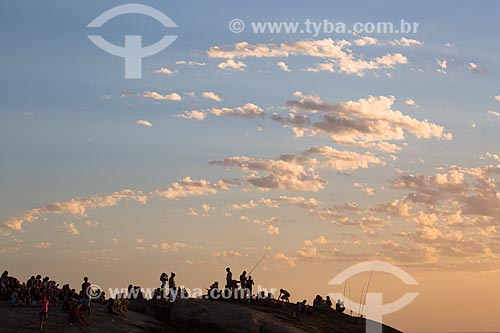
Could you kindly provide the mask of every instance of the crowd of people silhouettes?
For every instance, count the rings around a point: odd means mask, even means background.
[[[145,299],[140,286],[129,285],[126,293],[116,294],[114,298],[106,299],[105,292],[93,289],[88,277],[84,277],[80,292],[70,288],[69,284],[63,285],[61,289],[56,282],[47,277],[42,279],[41,275],[32,276],[27,281],[22,283],[16,278],[9,275],[8,271],[4,271],[0,278],[0,299],[6,299],[10,300],[12,307],[39,307],[38,317],[40,324],[40,331],[44,330],[48,317],[49,307],[60,305],[63,312],[68,314],[68,321],[70,325],[77,324],[88,327],[92,312],[92,302],[103,304],[107,314],[125,317],[129,301]],[[207,294],[203,298],[212,300],[227,299],[284,306],[290,303],[291,293],[284,289],[280,289],[278,299],[274,299],[274,294],[261,291],[254,295],[253,291],[254,281],[252,276],[247,276],[246,270],[241,273],[238,280],[234,279],[230,267],[226,267],[226,284],[222,290],[216,280],[207,289]],[[190,296],[185,288],[177,287],[175,279],[176,274],[171,271],[170,276],[166,273],[160,273],[160,287],[155,290],[152,296],[153,300],[174,302],[179,299],[186,298]],[[345,309],[343,302],[339,299],[333,308],[333,302],[328,295],[325,299],[317,294],[313,301],[312,309],[321,310],[331,310],[342,314]],[[305,300],[296,303],[296,313],[312,314],[311,308]]]

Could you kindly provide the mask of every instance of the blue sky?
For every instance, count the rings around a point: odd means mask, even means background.
[[[145,264],[168,257],[176,266],[190,260],[213,276],[227,264],[245,265],[263,253],[274,259],[267,264],[263,279],[272,284],[275,272],[292,272],[298,276],[289,282],[296,287],[308,269],[318,270],[318,284],[331,278],[324,265],[346,265],[344,254],[354,263],[368,258],[368,252],[421,274],[428,271],[425,279],[434,281],[433,271],[440,269],[488,272],[487,281],[494,281],[500,243],[496,230],[500,216],[500,204],[484,198],[496,192],[495,173],[486,166],[497,166],[500,93],[498,86],[498,1],[471,2],[321,1],[312,2],[158,1],[142,1],[168,15],[179,27],[166,29],[152,18],[140,15],[119,16],[97,29],[86,25],[105,10],[126,3],[122,1],[3,1],[0,5],[0,38],[2,42],[0,69],[0,221],[4,221],[0,236],[0,257],[21,275],[33,274],[23,264],[56,272],[61,279],[78,279],[76,259],[104,261],[104,270],[93,274],[109,285],[118,280],[115,265],[131,257],[144,261],[144,276],[157,273]],[[389,121],[372,130],[379,135],[373,141],[365,136],[350,145],[329,137],[337,132],[311,132],[299,138],[292,128],[272,120],[273,112],[283,116],[302,114],[313,122],[322,112],[306,108],[309,103],[358,110],[341,103],[366,101],[375,109],[383,100],[368,101],[369,96],[395,97],[383,114],[389,120],[399,110],[412,125]],[[306,20],[340,22],[420,22],[416,34],[322,34],[314,37],[302,34],[251,33],[250,22],[302,22]],[[322,155],[313,155],[322,162],[318,165],[313,161],[285,163],[287,168],[302,168],[305,176],[329,182],[317,190],[294,184],[262,185],[266,175],[279,177],[282,153],[305,157],[312,147],[326,147],[380,160],[359,166],[327,167]],[[178,35],[177,40],[164,51],[143,60],[143,79],[124,79],[124,60],[106,53],[87,39],[96,32],[112,43],[123,44],[125,34],[143,35],[143,44],[153,44],[166,33]],[[75,214],[66,209],[60,214],[42,213],[18,231],[7,223],[38,207],[96,196],[104,196],[127,188],[147,196],[146,205],[133,198]],[[341,39],[349,42],[345,56],[367,63],[387,54],[398,54],[406,60],[357,72],[342,71],[342,59],[329,56],[314,57],[310,52],[316,41],[326,41],[334,47]],[[264,204],[239,211],[230,206],[268,198],[279,201],[281,196],[319,200],[320,206],[341,211],[331,222],[318,207],[286,206],[282,202],[279,210]],[[236,179],[240,183],[200,195],[191,193],[167,200],[155,191],[175,191],[185,177],[214,184],[224,179]],[[282,57],[258,56],[253,44],[281,50],[301,41],[309,44],[301,53]],[[391,320],[412,330],[434,328],[424,324],[408,325],[405,319],[423,314],[424,303]],[[412,203],[409,215],[377,211],[381,204],[398,200]],[[242,41],[251,46],[244,56],[212,56],[215,45],[231,54]],[[262,109],[264,116],[232,114],[248,102]],[[247,23],[246,31],[235,35],[227,27],[234,17]],[[389,153],[368,147],[370,143],[394,143],[401,149]],[[219,65],[230,60],[241,61],[246,67],[242,71],[221,69]],[[145,93],[179,94],[181,101],[148,98]],[[401,129],[404,139],[386,138],[383,127]],[[204,114],[203,121],[181,118],[183,112],[195,110]],[[318,63],[335,64],[335,71],[311,71]],[[253,161],[241,166],[224,159],[243,156]],[[408,174],[427,176],[425,186],[407,179]],[[355,41],[368,36],[376,39],[373,45],[359,46]],[[470,256],[447,253],[446,248],[471,250]],[[50,261],[58,255],[74,274]],[[410,251],[425,251],[424,259],[407,258]],[[483,329],[498,329],[499,320],[490,319]],[[416,42],[411,45],[392,45],[403,37]],[[232,108],[231,115],[217,115],[213,109]],[[343,203],[356,203],[356,211],[342,211]],[[388,245],[399,249],[401,256],[387,255]],[[214,92],[222,101],[202,97],[203,92]],[[295,111],[285,104],[293,100],[302,106]],[[176,64],[180,61],[200,62],[204,66]],[[196,267],[185,268],[184,275],[196,274]],[[137,125],[137,120],[148,120],[153,127]],[[282,61],[291,69],[284,72],[276,63]],[[170,244],[165,252],[158,251],[161,242]],[[174,75],[153,72],[167,67]],[[266,172],[251,162],[266,164]],[[473,321],[464,321],[463,327],[474,327]],[[145,285],[150,277],[136,277]],[[494,180],[486,185],[484,173]],[[68,223],[79,231],[73,236]],[[174,242],[185,244],[172,251]],[[479,198],[474,211],[470,201]],[[186,282],[201,283],[191,276]],[[326,241],[312,242],[322,235]],[[359,241],[359,249],[348,246]],[[429,123],[442,130],[426,128]],[[426,197],[425,204],[415,198]]]

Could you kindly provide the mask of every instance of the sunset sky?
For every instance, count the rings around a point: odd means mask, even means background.
[[[420,293],[416,300],[404,309],[385,318],[385,322],[407,332],[457,332],[500,331],[500,190],[496,182],[500,176],[499,2],[299,1],[138,1],[166,13],[179,27],[166,29],[158,21],[143,15],[120,15],[99,28],[86,27],[97,15],[125,1],[15,1],[0,2],[0,143],[0,268],[24,280],[35,274],[49,275],[55,280],[79,285],[84,274],[101,287],[122,287],[131,283],[151,288],[159,286],[159,273],[175,271],[179,285],[202,288],[224,280],[226,265],[237,275],[252,268],[262,255],[267,255],[253,274],[257,286],[289,289],[293,302],[344,289],[327,285],[329,280],[349,266],[372,259],[395,264],[413,276],[419,284],[411,287],[385,274],[374,274],[371,287],[393,301],[409,290]],[[303,22],[343,22],[349,27],[356,22],[419,22],[417,33],[276,33],[252,31],[251,22]],[[173,44],[158,54],[142,59],[142,79],[124,79],[124,60],[102,51],[86,37],[98,33],[111,43],[123,45],[125,35],[142,35],[143,45],[151,45],[167,34],[179,36]],[[369,274],[361,274],[348,282],[347,292],[357,301]],[[236,18],[246,22],[245,31],[232,33],[227,24]]]

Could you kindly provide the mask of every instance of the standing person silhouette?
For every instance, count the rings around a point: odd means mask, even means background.
[[[177,291],[176,286],[175,279],[175,273],[173,272],[172,271],[170,277],[168,280],[170,293],[169,298],[170,302],[173,302],[176,298]]]

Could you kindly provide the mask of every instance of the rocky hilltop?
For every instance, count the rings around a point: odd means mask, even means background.
[[[312,314],[295,314],[295,305],[289,303],[283,307],[272,304],[256,304],[222,301],[215,301],[192,299],[187,299],[170,303],[163,301],[131,301],[125,318],[106,314],[102,305],[93,304],[93,312],[89,327],[81,327],[77,325],[70,326],[67,321],[67,314],[62,312],[59,306],[52,306],[49,312],[49,318],[46,328],[46,332],[140,332],[223,333],[314,333],[357,332],[361,333],[365,331],[365,322],[345,314],[338,314],[332,311],[321,311],[313,309]],[[38,308],[11,308],[9,302],[3,301],[0,304],[0,332],[35,332],[38,327]],[[396,333],[401,332],[385,325],[383,333]]]

